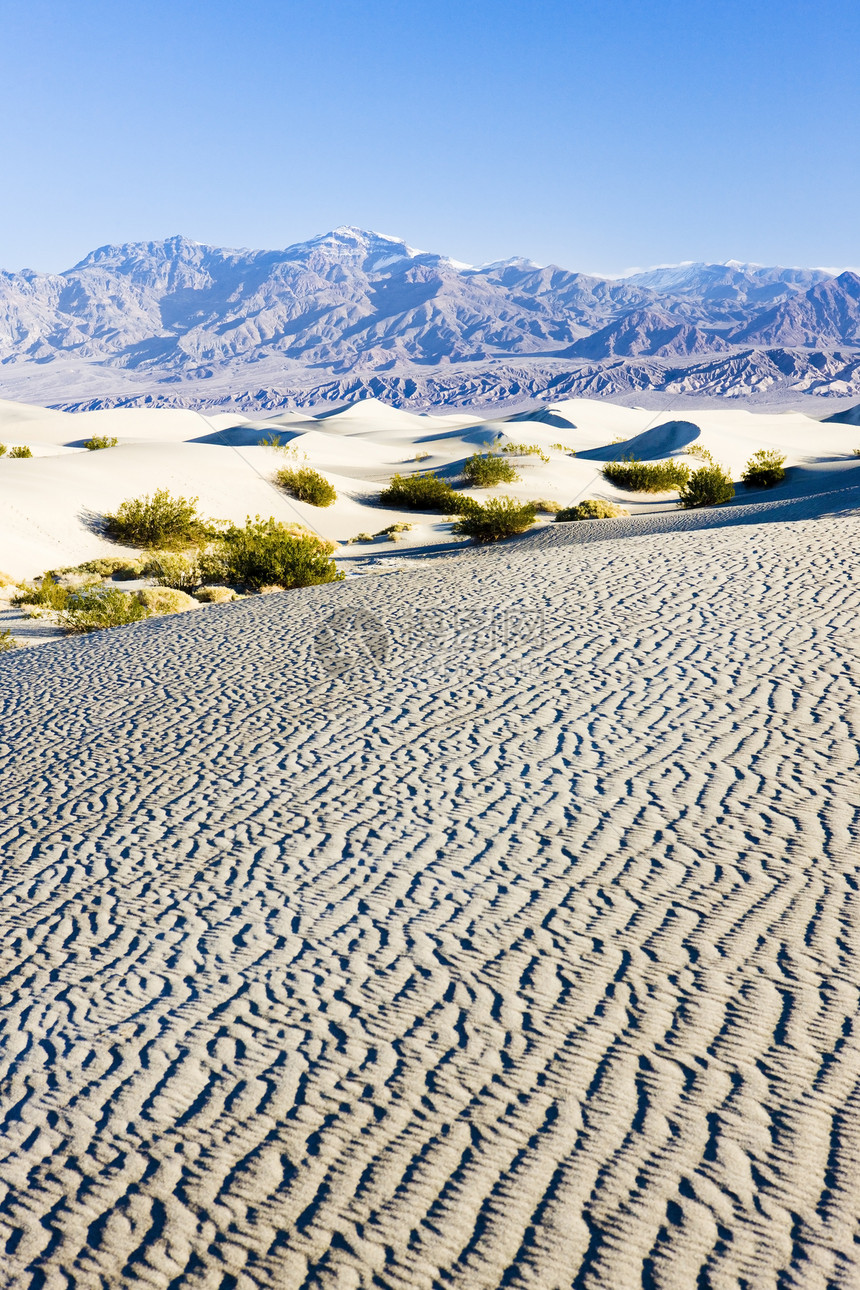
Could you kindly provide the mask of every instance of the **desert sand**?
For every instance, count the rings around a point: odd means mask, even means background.
[[[847,457],[857,429],[784,421],[774,428],[735,416],[699,429],[719,459],[776,435],[798,464],[784,488],[708,512],[651,511],[622,520],[547,526],[496,548],[467,548],[335,585],[266,596],[7,654],[0,661],[3,710],[0,1282],[4,1287],[421,1288],[815,1288],[860,1286],[857,1215],[860,1190],[860,818],[860,579],[860,465]],[[328,453],[339,425],[372,479],[403,425],[364,427],[358,414],[308,431]],[[176,481],[193,453],[198,492],[214,510],[219,466],[177,423]],[[532,482],[527,488],[588,489],[598,462],[579,456]],[[98,472],[114,450],[5,463],[8,467]],[[600,434],[581,428],[578,451],[600,450]],[[129,446],[143,472],[145,433]],[[516,425],[510,433],[535,442],[537,427]]]

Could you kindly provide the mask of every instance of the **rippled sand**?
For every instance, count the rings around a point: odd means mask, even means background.
[[[860,1178],[860,622],[860,519],[748,512],[713,528],[701,516],[642,527],[558,526],[524,542],[327,588],[270,596],[57,645],[2,662],[2,1009],[0,1227],[4,1287],[333,1287],[737,1288],[857,1287]],[[860,501],[844,490],[830,510]]]

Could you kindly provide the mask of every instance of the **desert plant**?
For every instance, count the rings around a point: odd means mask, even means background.
[[[682,508],[690,509],[723,503],[734,497],[735,492],[731,477],[725,469],[717,464],[709,464],[695,471],[680,492],[679,497]]]
[[[852,449],[852,454],[856,457],[860,458],[860,447]]]
[[[309,467],[304,466],[296,468],[283,468],[276,473],[276,482],[297,499],[318,507],[326,507],[332,505],[337,499],[336,491],[332,485],[323,475]]]
[[[27,459],[32,458],[33,455],[31,449],[27,446],[17,446],[11,448],[8,453],[9,458],[20,459]]]
[[[714,464],[714,458],[708,449],[701,444],[693,443],[684,449],[687,455],[704,461],[711,464]]]
[[[5,456],[8,450],[7,445],[0,443],[0,457]]]
[[[66,567],[51,571],[55,575],[82,574],[92,574],[101,577],[112,577],[119,580],[141,577],[144,563],[132,561],[127,557],[104,557],[94,559],[75,566]]]
[[[9,651],[16,648],[16,640],[9,629],[4,629],[0,631],[0,653]]]
[[[762,449],[753,454],[747,463],[741,476],[742,480],[746,487],[772,487],[784,481],[786,477],[785,463],[786,455],[774,449]]]
[[[217,604],[228,603],[238,598],[236,593],[232,588],[225,586],[204,586],[194,592],[194,598],[199,602],[205,604]]]
[[[246,586],[254,591],[267,586],[290,588],[322,584],[340,580],[344,577],[330,558],[331,544],[311,533],[278,522],[274,517],[264,520],[258,515],[254,520],[248,518],[244,526],[230,526],[217,544],[200,558],[201,574],[206,581]]]
[[[492,487],[502,482],[508,483],[517,481],[519,477],[513,465],[499,456],[476,453],[467,459],[463,467],[463,473],[470,484],[477,487]]]
[[[614,518],[629,515],[629,511],[625,508],[603,499],[586,499],[576,505],[559,511],[556,517],[556,522],[566,522],[596,519]]]
[[[158,489],[152,496],[146,495],[124,501],[115,513],[105,515],[105,531],[112,540],[131,546],[175,550],[199,543],[205,539],[209,531],[197,511],[198,498],[173,497],[167,489]]]
[[[100,450],[118,446],[118,438],[111,436],[94,436],[84,442],[84,448],[90,451]]]
[[[64,609],[72,592],[70,588],[59,584],[51,574],[44,574],[38,586],[23,586],[12,599],[12,603],[17,606],[32,606],[59,611]]]
[[[576,457],[576,451],[559,442],[550,444],[550,448],[554,450],[560,451],[571,457]]]
[[[549,499],[539,499],[531,502],[537,512],[547,514],[558,514],[562,509],[560,503]]]
[[[137,622],[149,616],[148,610],[133,595],[112,587],[93,587],[81,589],[70,594],[66,606],[60,616],[60,621],[65,630],[71,633],[85,633]]]
[[[468,536],[479,542],[495,541],[525,532],[536,521],[535,507],[529,503],[520,503],[510,497],[490,498],[484,505],[474,502],[454,526],[454,532]]]
[[[381,504],[392,507],[425,511],[440,511],[446,513],[457,513],[457,495],[449,483],[433,473],[417,473],[406,476],[395,474],[390,480],[387,488],[382,491],[379,498]]]
[[[414,528],[413,524],[402,522],[389,525],[372,536],[375,537],[387,538],[392,541],[398,541],[401,534],[410,531]]]
[[[202,583],[198,553],[194,551],[185,553],[171,552],[161,552],[153,554],[144,567],[144,574],[154,577],[159,586],[184,592],[191,591]]]
[[[518,443],[509,443],[502,448],[502,451],[507,454],[524,456],[533,455],[537,455],[544,463],[548,463],[550,459],[540,446],[536,444]]]
[[[606,463],[602,472],[605,478],[620,488],[630,491],[654,493],[677,490],[686,485],[690,477],[690,469],[687,465],[671,460],[645,463],[631,456],[615,461]]]

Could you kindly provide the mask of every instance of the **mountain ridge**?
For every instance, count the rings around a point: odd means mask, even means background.
[[[393,389],[410,386],[414,407],[446,387],[459,406],[500,367],[520,367],[535,398],[559,380],[612,392],[668,388],[674,383],[731,397],[753,396],[765,389],[835,397],[860,395],[860,277],[857,273],[741,264],[685,264],[611,279],[517,258],[474,266],[414,247],[398,237],[342,226],[280,250],[220,248],[179,235],[159,240],[102,245],[61,274],[0,271],[0,395],[65,406],[122,405],[122,401],[170,397],[185,406],[221,405],[229,395],[258,385],[260,407],[270,405],[272,393],[301,400],[306,392],[371,382],[385,373]]]

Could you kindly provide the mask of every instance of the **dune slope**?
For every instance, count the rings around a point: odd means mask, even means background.
[[[43,647],[38,679],[24,657],[3,658],[2,993],[0,1228],[3,1286],[300,1287],[708,1287],[847,1286],[860,1282],[856,1234],[860,932],[858,517],[858,488],[839,494],[840,517],[754,510],[708,530],[706,517],[653,517],[648,532],[562,524],[502,549],[469,552],[399,573],[255,600]]]

